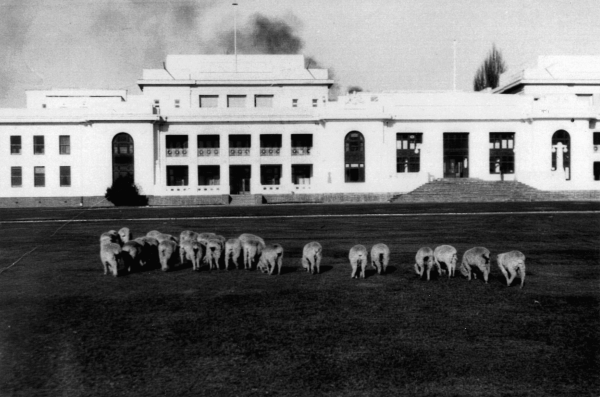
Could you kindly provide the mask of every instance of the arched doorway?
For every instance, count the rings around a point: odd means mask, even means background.
[[[113,182],[119,178],[124,178],[128,179],[132,182],[134,182],[134,143],[132,137],[126,133],[119,133],[112,139],[112,153],[113,175]]]
[[[350,131],[345,138],[345,182],[365,182],[365,142],[363,134],[358,131]]]
[[[571,172],[570,163],[571,152],[570,147],[570,136],[568,132],[564,130],[558,130],[553,134],[551,147],[552,149],[552,171],[559,172],[564,172],[565,180],[570,180],[570,176]]]

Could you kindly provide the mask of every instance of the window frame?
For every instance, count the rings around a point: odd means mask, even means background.
[[[247,106],[247,95],[227,95],[227,108],[246,108]],[[231,105],[238,102],[233,101],[235,102],[231,102],[232,99],[242,101],[238,104],[241,106],[233,106]]]
[[[396,173],[420,173],[420,164],[421,146],[423,142],[423,132],[403,132],[401,133],[396,133]]]
[[[71,187],[71,167],[69,166],[59,166],[59,181],[60,187]]]
[[[365,172],[365,144],[366,144],[364,136],[360,131],[353,130],[347,133],[344,139],[344,163],[345,183],[363,183],[366,181]]]
[[[71,145],[70,139],[70,135],[60,135],[59,138],[59,154],[62,155],[70,155],[71,153],[70,149]],[[63,138],[66,138],[67,144],[63,143]]]
[[[167,165],[166,168],[166,185],[170,187],[183,186],[189,186],[189,165]],[[186,171],[183,175],[182,179],[183,183],[178,185],[178,179],[174,179],[178,176],[173,172],[172,177],[169,171],[175,171],[176,169],[181,170],[185,170]]]
[[[516,134],[513,132],[489,132],[489,173],[493,175],[511,175],[515,173],[515,157],[514,150],[516,142]]]
[[[218,108],[219,106],[219,95],[199,95],[199,108]],[[209,101],[205,102],[207,103],[205,104],[210,106],[203,106],[203,99],[208,99],[206,100],[214,99],[214,106],[212,106],[213,102]]]
[[[22,153],[22,138],[19,134],[15,136],[10,136],[11,155],[21,155]],[[18,143],[16,142],[18,139]]]
[[[221,176],[221,169],[220,165],[198,165],[198,170],[197,179],[198,177],[197,186],[220,186]],[[201,168],[207,171],[212,170],[216,170],[217,172],[201,173]],[[210,179],[209,176],[216,176],[219,178],[214,178]],[[207,182],[201,181],[202,176]],[[216,181],[219,183],[210,183],[210,181]]]
[[[44,155],[45,153],[45,137],[42,135],[34,135],[33,138],[33,151],[34,155]]]
[[[45,166],[34,166],[34,187],[45,187]]]
[[[260,182],[262,186],[277,186],[281,185],[282,168],[282,164],[261,164],[260,169]],[[271,173],[266,171],[276,171],[272,173],[272,178],[268,179]]]
[[[14,166],[16,167],[11,167],[11,187],[22,187],[23,185],[22,177],[23,175],[21,166]],[[18,176],[17,174],[16,170],[17,172],[18,170]],[[18,184],[15,182],[18,181]]]

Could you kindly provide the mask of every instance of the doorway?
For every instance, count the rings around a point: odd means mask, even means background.
[[[443,133],[444,161],[444,178],[468,178],[469,174],[468,169],[468,159],[469,149],[468,145],[469,141],[469,133]]]
[[[234,195],[243,194],[250,194],[251,169],[251,165],[237,165],[233,166],[230,166],[230,194]]]

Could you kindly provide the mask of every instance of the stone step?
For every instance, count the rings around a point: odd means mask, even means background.
[[[229,205],[238,206],[244,206],[257,205],[262,204],[262,195],[245,194],[243,195],[230,195],[230,201]]]

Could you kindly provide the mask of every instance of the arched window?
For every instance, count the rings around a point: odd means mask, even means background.
[[[113,180],[114,181],[119,178],[125,178],[130,179],[132,183],[134,180],[134,143],[132,137],[126,133],[119,133],[113,138],[112,145]]]
[[[345,138],[345,182],[365,182],[365,147],[364,136],[359,131],[350,131]]]
[[[552,171],[564,171],[566,180],[570,180],[570,159],[571,155],[570,142],[570,136],[568,132],[563,130],[557,130],[552,137]]]

